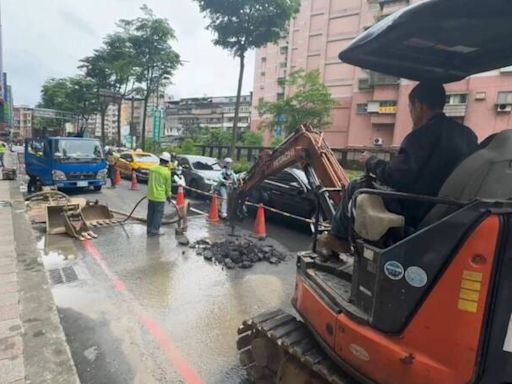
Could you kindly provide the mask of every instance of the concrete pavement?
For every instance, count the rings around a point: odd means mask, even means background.
[[[64,336],[48,281],[48,277],[38,255],[32,228],[25,215],[24,202],[17,181],[0,181],[0,384],[43,383],[71,384],[79,382],[74,364]],[[7,153],[6,162],[8,166],[16,166],[15,154]]]

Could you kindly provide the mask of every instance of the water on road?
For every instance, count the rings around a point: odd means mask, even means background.
[[[39,245],[44,263],[54,281],[53,292],[63,325],[82,383],[244,383],[244,374],[239,367],[236,345],[237,329],[243,320],[264,311],[279,307],[291,311],[290,299],[293,293],[295,274],[295,252],[309,248],[311,239],[307,234],[279,225],[268,224],[269,242],[289,255],[287,261],[277,266],[264,263],[256,264],[251,270],[226,270],[197,256],[194,250],[177,245],[172,227],[166,228],[167,234],[160,238],[146,238],[144,226],[139,224],[94,229],[100,238],[89,242],[80,242],[64,236],[47,236],[42,229],[39,233]],[[125,182],[119,189],[87,194],[88,199],[98,199],[119,210],[130,211],[134,203],[144,195],[144,185],[139,192],[129,191]],[[222,224],[208,224],[204,216],[197,215],[190,218],[188,236],[191,242],[203,238],[218,239],[228,236],[231,230]],[[207,211],[207,202],[194,202],[193,206],[202,211]],[[236,233],[247,234],[251,223],[247,223]],[[145,216],[145,203],[136,211],[139,216]]]

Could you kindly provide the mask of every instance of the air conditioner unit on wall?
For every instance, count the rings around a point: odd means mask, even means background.
[[[374,146],[379,147],[384,145],[384,139],[379,137],[374,139],[373,144]]]
[[[512,105],[508,104],[498,104],[497,107],[497,112],[505,113],[509,113],[512,112]]]
[[[369,103],[368,101],[367,112],[370,113],[378,113],[380,109],[380,102],[370,101]]]

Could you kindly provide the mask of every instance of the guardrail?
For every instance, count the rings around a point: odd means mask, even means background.
[[[358,161],[359,155],[363,152],[368,151],[385,160],[389,160],[395,156],[398,149],[390,148],[362,147],[349,147],[345,148],[331,148],[340,163],[344,168],[356,170],[362,168]],[[239,146],[238,146],[234,155],[232,156],[235,161],[245,161],[251,163],[255,162],[261,152],[267,150],[272,151],[273,147]],[[216,157],[214,158],[221,159],[227,157],[230,152],[230,146],[212,145],[196,145],[203,156]]]

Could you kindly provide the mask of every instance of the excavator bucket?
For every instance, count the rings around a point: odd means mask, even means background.
[[[77,203],[61,204],[50,204],[46,206],[46,221],[47,233],[51,235],[68,233],[72,238],[83,239],[93,238],[97,236],[89,229],[92,227],[116,224],[117,222],[108,207],[97,202],[90,202],[88,201],[84,204]]]
[[[46,205],[46,226],[47,234],[51,235],[60,234],[66,234],[65,221],[65,212],[64,210],[66,206],[70,206],[79,207],[79,204],[68,204],[64,205],[59,204],[55,205]]]
[[[85,240],[98,237],[90,229],[82,213],[82,209],[79,204],[67,204],[65,205],[48,205],[46,209],[47,211],[47,234],[64,234],[66,233],[72,237],[81,240]]]
[[[82,214],[86,223],[90,226],[94,227],[97,226],[109,225],[116,224],[118,221],[114,219],[113,215],[109,208],[105,205],[99,204],[99,201],[92,202],[88,201],[86,205],[82,209]]]

